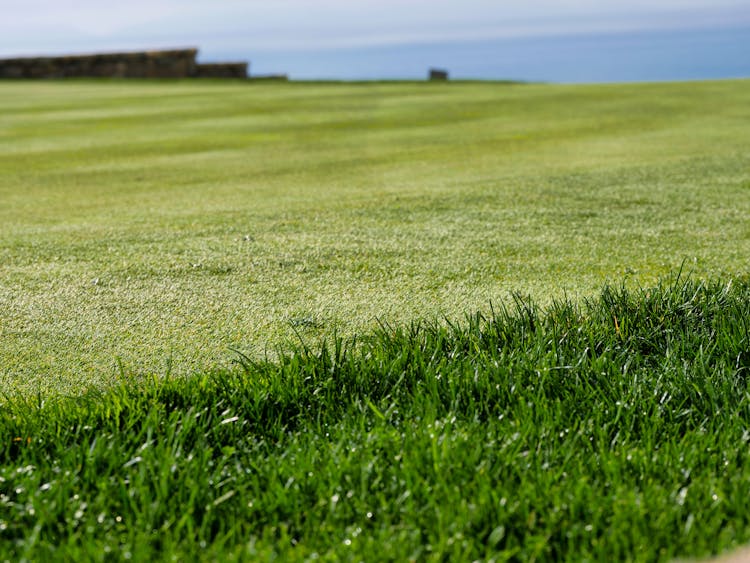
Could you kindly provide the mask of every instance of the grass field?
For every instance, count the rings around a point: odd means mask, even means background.
[[[126,373],[192,373],[228,363],[234,347],[256,357],[299,333],[313,341],[334,333],[350,335],[377,327],[377,321],[402,322],[445,315],[453,319],[507,300],[512,290],[531,295],[543,303],[561,295],[592,295],[607,281],[631,280],[648,284],[683,264],[700,276],[747,271],[750,260],[750,105],[750,81],[708,83],[587,86],[477,84],[295,84],[87,82],[3,83],[0,88],[0,386],[8,391],[76,394],[89,387],[110,383],[119,373],[118,357]]]
[[[0,560],[313,560],[653,561],[721,552],[750,539],[750,394],[747,381],[750,368],[750,281],[700,284],[678,279],[645,292],[610,289],[584,306],[559,301],[544,314],[525,300],[488,318],[476,317],[452,324],[385,328],[358,346],[339,340],[330,348],[302,349],[273,363],[245,361],[242,369],[183,380],[160,380],[72,400],[30,398],[7,405],[0,418]]]
[[[473,83],[288,84],[72,81],[0,84],[0,530],[0,560],[660,560],[716,554],[750,541],[750,267],[750,82],[574,86]]]

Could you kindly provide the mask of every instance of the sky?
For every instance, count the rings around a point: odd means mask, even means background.
[[[625,32],[736,28],[743,25],[750,30],[750,0],[299,0],[0,0],[0,57],[186,47],[200,47],[200,59],[210,61],[238,55],[253,57],[254,53],[273,54],[329,51],[485,40],[592,34],[613,34]]]

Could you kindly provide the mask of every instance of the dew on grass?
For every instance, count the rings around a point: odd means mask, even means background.
[[[82,519],[85,513],[85,511],[87,507],[87,503],[83,502],[80,506],[78,510],[74,513],[74,520],[78,520]]]
[[[687,518],[685,526],[685,534],[689,533],[694,523],[695,519],[695,518],[694,514],[690,513]]]
[[[687,497],[688,491],[687,487],[684,487],[680,489],[676,498],[676,501],[678,505],[683,506]]]
[[[123,464],[122,468],[127,468],[137,464],[143,461],[142,457],[141,456],[137,456],[124,464]]]

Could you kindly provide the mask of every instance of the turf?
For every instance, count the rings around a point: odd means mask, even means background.
[[[607,281],[649,284],[683,264],[700,278],[747,272],[750,258],[750,114],[748,81],[594,86],[520,85],[476,83],[420,84],[269,84],[202,82],[70,82],[11,82],[0,84],[0,388],[12,395],[78,394],[113,384],[121,374],[191,374],[229,364],[235,348],[256,359],[300,334],[309,341],[371,332],[381,322],[403,324],[418,319],[455,318],[507,302],[515,289],[545,304],[558,297],[594,295]]]
[[[750,367],[750,282],[746,279],[703,282],[674,278],[648,289],[609,288],[587,302],[558,301],[543,310],[521,297],[488,316],[471,316],[460,322],[383,326],[358,343],[343,338],[317,348],[301,346],[269,363],[238,357],[235,368],[187,380],[154,378],[149,385],[124,384],[103,394],[91,392],[76,399],[27,397],[0,412],[0,560],[337,560],[653,561],[723,552],[750,539],[750,429],[750,395],[747,384]]]

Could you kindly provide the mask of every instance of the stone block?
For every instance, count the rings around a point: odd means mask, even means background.
[[[447,70],[432,68],[429,71],[429,81],[447,81],[449,78],[449,74]]]

